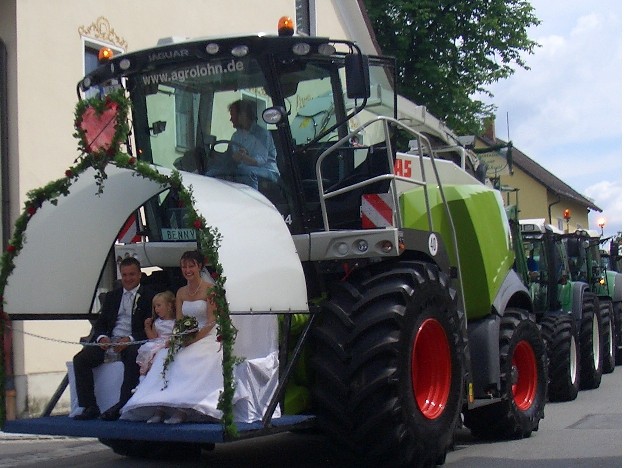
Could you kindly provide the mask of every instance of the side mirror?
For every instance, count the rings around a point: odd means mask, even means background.
[[[280,106],[275,106],[265,109],[262,113],[262,118],[265,123],[269,124],[273,124],[277,125],[283,122],[285,122],[288,114],[285,108]]]
[[[351,99],[366,99],[370,97],[370,80],[368,58],[367,56],[359,54],[350,54],[345,57],[345,67],[346,79],[347,97]]]

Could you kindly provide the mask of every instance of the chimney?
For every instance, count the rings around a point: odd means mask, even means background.
[[[493,142],[493,140],[494,142],[496,137],[495,132],[495,117],[492,117],[484,119],[484,124],[483,137]]]

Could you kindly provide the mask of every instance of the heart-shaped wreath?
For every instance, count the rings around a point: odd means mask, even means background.
[[[76,108],[75,121],[76,137],[79,142],[78,150],[82,153],[81,159],[89,159],[89,164],[97,170],[96,178],[98,186],[98,193],[102,193],[103,187],[103,182],[107,177],[105,170],[106,165],[120,152],[120,148],[125,141],[129,132],[128,117],[129,101],[121,88],[107,95],[104,99],[97,97],[80,101]]]

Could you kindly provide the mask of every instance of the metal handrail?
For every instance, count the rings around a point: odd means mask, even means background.
[[[451,232],[460,289],[463,289],[463,284],[456,231],[435,160],[435,153],[429,140],[426,136],[418,132],[395,119],[384,116],[378,116],[353,130],[324,151],[317,160],[315,169],[324,230],[330,232],[329,220],[327,212],[326,200],[344,193],[353,191],[381,180],[390,180],[391,184],[390,189],[393,198],[394,208],[393,212],[397,223],[397,227],[402,228],[402,221],[400,211],[399,197],[395,183],[400,180],[419,186],[426,186],[427,184],[424,162],[425,154],[423,148],[427,149],[435,179],[445,211]],[[388,166],[388,174],[373,177],[365,181],[361,181],[339,189],[326,193],[322,175],[322,162],[338,148],[357,134],[367,127],[378,122],[383,122]],[[394,173],[394,160],[389,129],[390,124],[404,130],[417,138],[419,142],[416,155],[419,159],[422,177],[422,181],[398,176]],[[429,231],[433,233],[433,223],[428,190],[423,190],[425,201]],[[460,295],[462,303],[462,309],[466,311],[463,290]]]

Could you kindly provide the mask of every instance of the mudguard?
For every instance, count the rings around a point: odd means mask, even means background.
[[[583,310],[583,305],[582,300],[584,292],[589,289],[589,285],[587,283],[575,281],[576,282],[572,282],[572,309],[571,311],[572,315],[577,322],[581,322]]]
[[[520,307],[528,311],[532,312],[533,308],[529,291],[520,278],[515,270],[510,270],[507,274],[493,302],[492,307],[501,318],[504,315],[505,311],[513,296],[513,306]]]

